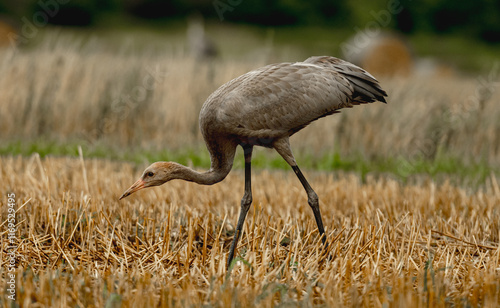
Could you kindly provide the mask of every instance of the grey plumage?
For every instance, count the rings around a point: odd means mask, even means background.
[[[343,108],[348,108],[358,104],[379,101],[385,102],[386,93],[379,85],[377,80],[366,71],[348,62],[333,57],[322,56],[309,58],[303,62],[271,64],[249,72],[222,85],[207,99],[200,112],[200,127],[210,149],[212,143],[220,144],[222,140],[236,145],[242,143],[272,147],[275,140],[288,137],[319,118],[332,114]],[[218,142],[211,142],[214,138]]]

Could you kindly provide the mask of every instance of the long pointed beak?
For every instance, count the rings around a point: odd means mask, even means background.
[[[142,179],[138,179],[130,188],[125,191],[119,199],[120,200],[132,194],[137,191],[142,189],[145,188],[145,183]]]

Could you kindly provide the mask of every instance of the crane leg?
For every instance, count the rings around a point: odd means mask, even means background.
[[[243,229],[243,225],[247,214],[250,208],[252,202],[251,179],[251,161],[253,146],[243,146],[245,161],[245,190],[244,195],[241,201],[241,208],[239,217],[236,229],[229,253],[227,264],[228,270],[234,257],[234,255],[238,241]]]
[[[304,176],[297,165],[292,165],[292,168],[302,184],[307,193],[308,197],[308,203],[313,211],[320,235],[322,237],[322,241],[326,246],[326,237],[325,233],[322,219],[319,207],[319,200],[317,195],[314,190],[313,190]]]
[[[303,186],[307,193],[308,199],[308,203],[313,211],[314,215],[323,244],[327,247],[326,238],[322,219],[319,207],[319,200],[317,195],[311,187],[297,165],[297,164],[291,150],[288,138],[283,138],[274,141],[273,146],[276,150],[292,168]]]

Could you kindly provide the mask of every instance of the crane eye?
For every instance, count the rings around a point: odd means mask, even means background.
[[[146,175],[146,176],[151,177],[155,174],[152,172],[148,172]]]

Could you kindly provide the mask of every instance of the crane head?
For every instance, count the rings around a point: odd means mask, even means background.
[[[144,171],[140,178],[129,188],[123,193],[119,199],[120,200],[142,189],[149,187],[162,185],[166,182],[176,178],[174,174],[175,174],[177,164],[169,162],[155,162],[144,170]]]

